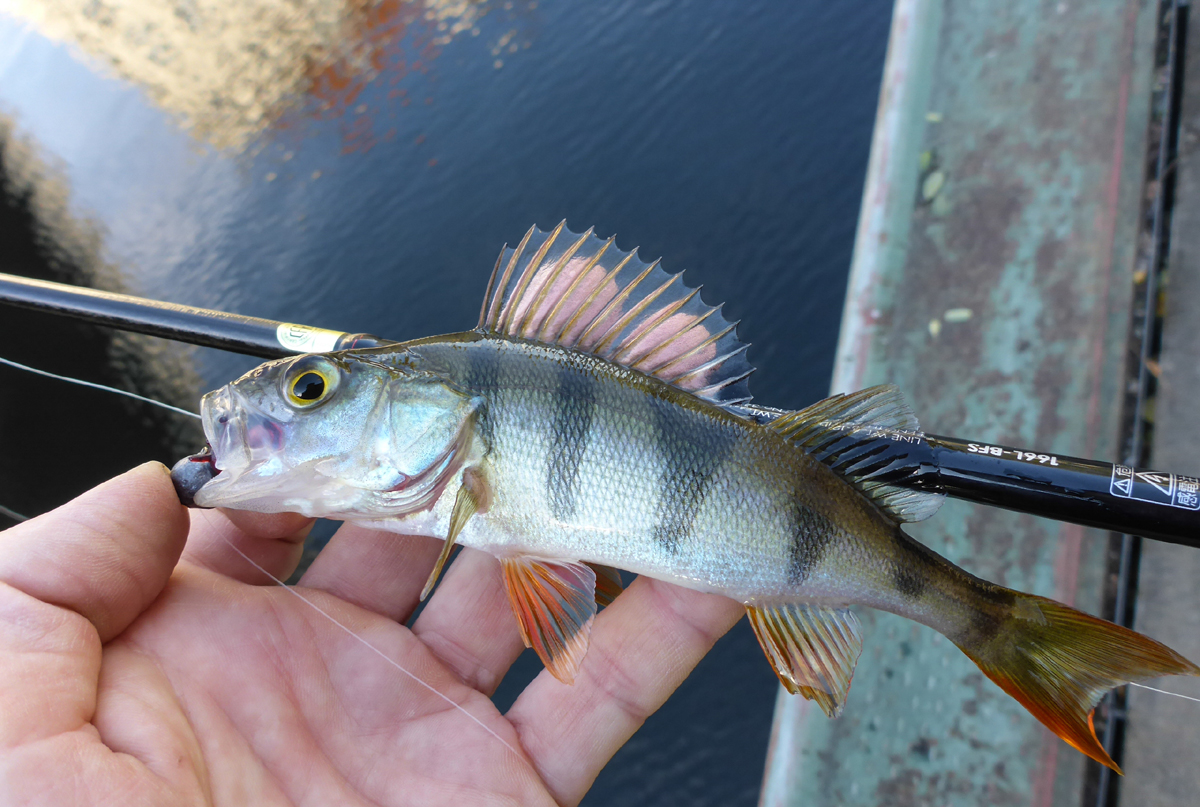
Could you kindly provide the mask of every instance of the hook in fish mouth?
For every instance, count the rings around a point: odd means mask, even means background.
[[[181,503],[188,507],[196,508],[195,496],[202,487],[220,473],[216,467],[211,445],[207,444],[201,451],[183,458],[173,466],[170,476]]]

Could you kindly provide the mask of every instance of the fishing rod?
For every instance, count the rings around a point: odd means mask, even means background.
[[[384,345],[392,343],[369,334],[352,334],[146,299],[132,296],[0,273],[0,302],[16,307],[62,315],[90,323],[268,359],[306,352],[323,352]]]
[[[1200,478],[994,444],[916,432],[867,429],[871,444],[867,452],[880,467],[894,462],[910,470],[880,480],[892,484],[1061,521],[1200,548]],[[66,316],[97,324],[263,358],[277,358],[302,353],[385,346],[397,343],[370,334],[341,332],[116,294],[0,273],[0,303]],[[749,404],[742,409],[750,417],[765,424],[784,411]],[[862,426],[845,426],[847,433],[862,431]]]

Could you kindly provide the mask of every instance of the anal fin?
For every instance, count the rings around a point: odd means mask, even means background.
[[[505,586],[526,646],[534,649],[549,671],[561,682],[572,684],[588,648],[591,627],[596,613],[596,573],[584,563],[538,559],[523,555],[501,559]]]
[[[765,607],[747,605],[748,616],[757,638],[782,684],[792,694],[799,694],[816,702],[829,717],[836,717],[842,710],[862,647],[862,640],[857,621],[849,609],[831,609],[797,603],[784,603]]]

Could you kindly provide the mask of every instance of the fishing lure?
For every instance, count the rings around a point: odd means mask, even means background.
[[[1200,668],[1156,641],[1047,599],[1010,590],[976,578],[904,534],[900,524],[930,517],[942,496],[892,484],[906,469],[903,455],[877,455],[878,431],[918,432],[920,425],[894,386],[876,387],[768,418],[749,408],[749,366],[733,325],[675,276],[587,232],[577,236],[560,225],[549,233],[532,228],[516,248],[501,250],[474,330],[378,348],[306,355],[269,362],[202,399],[202,417],[209,448],[176,466],[177,483],[198,505],[336,518],[386,530],[444,538],[446,544],[424,589],[427,596],[456,543],[496,555],[522,637],[558,679],[571,684],[586,652],[596,608],[621,592],[618,568],[744,602],[756,636],[783,685],[836,717],[845,701],[863,641],[851,605],[864,605],[904,616],[940,631],[1050,729],[1088,756],[1119,770],[1095,737],[1090,716],[1103,693],[1120,684],[1172,674],[1200,675]]]

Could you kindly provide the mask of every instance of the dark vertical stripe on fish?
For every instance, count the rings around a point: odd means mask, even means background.
[[[550,447],[546,477],[546,492],[551,511],[557,519],[566,520],[575,514],[578,493],[579,469],[586,450],[595,412],[595,382],[592,377],[569,367],[560,367],[558,389],[552,400],[553,416]]]
[[[489,411],[490,405],[494,402],[499,384],[499,363],[497,354],[492,350],[474,346],[466,348],[467,362],[467,370],[463,383],[468,389],[485,397],[486,404],[477,413],[477,424],[480,436],[489,449],[494,445],[494,414]]]
[[[924,575],[925,569],[921,567],[914,567],[902,562],[898,562],[892,568],[893,584],[898,592],[910,599],[918,599],[924,594],[927,582]]]
[[[798,586],[804,583],[821,562],[837,533],[835,525],[826,518],[804,504],[799,496],[793,493],[792,504],[789,510],[789,526],[791,535],[787,576],[790,585]]]
[[[897,544],[900,550],[891,567],[892,582],[898,592],[911,599],[919,599],[924,595],[928,586],[933,583],[939,572],[939,561],[944,564],[944,560],[931,550],[911,538],[901,530],[897,529],[895,534]]]
[[[663,399],[651,397],[649,401],[654,417],[657,450],[661,469],[659,479],[659,497],[652,537],[661,546],[673,554],[679,551],[681,542],[691,534],[696,516],[703,504],[714,474],[727,459],[737,437],[731,430],[715,426],[701,434],[682,409]]]

